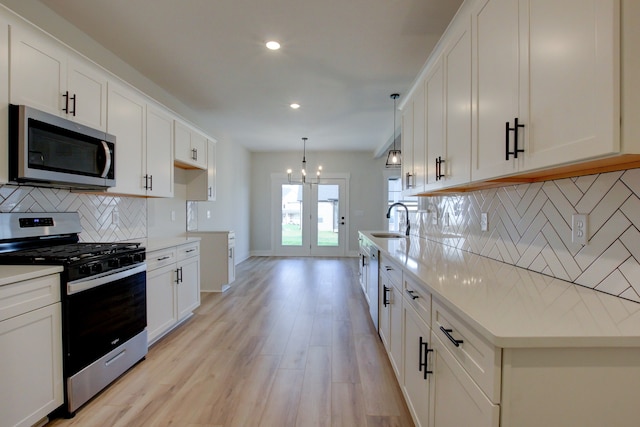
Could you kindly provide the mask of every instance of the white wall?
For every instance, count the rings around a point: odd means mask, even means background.
[[[371,152],[307,152],[308,170],[315,170],[316,165],[322,165],[324,173],[350,173],[350,198],[347,219],[349,233],[347,253],[356,254],[358,249],[358,230],[383,229],[385,220],[384,183],[383,171],[386,158],[373,159]],[[251,238],[250,242],[252,254],[267,255],[272,254],[271,228],[272,224],[271,211],[271,173],[285,173],[288,168],[299,171],[301,166],[302,150],[293,152],[251,152]]]

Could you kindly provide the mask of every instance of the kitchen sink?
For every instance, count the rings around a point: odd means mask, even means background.
[[[398,233],[384,232],[373,232],[372,231],[371,236],[377,238],[405,238],[406,236],[402,234]]]

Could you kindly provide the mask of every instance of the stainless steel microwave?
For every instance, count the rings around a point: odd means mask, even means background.
[[[104,189],[115,186],[115,136],[24,105],[9,105],[9,181],[39,186],[78,189]]]

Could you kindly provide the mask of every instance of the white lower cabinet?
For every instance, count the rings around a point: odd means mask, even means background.
[[[429,361],[431,357],[430,328],[418,315],[410,305],[405,303],[402,309],[404,328],[404,376],[401,380],[401,385],[416,426],[421,427],[429,427],[430,401],[430,384],[433,380]],[[475,424],[466,424],[470,426]]]
[[[59,276],[56,274],[0,287],[0,362],[0,411],[1,417],[0,424],[4,426],[30,426],[41,420],[63,403],[62,347],[60,293]]]
[[[433,414],[433,426],[442,427],[459,427],[463,426],[484,427],[499,427],[500,406],[492,403],[447,349],[437,335],[436,331],[432,331],[432,338],[433,354],[430,366],[433,372],[430,386],[431,390]]]
[[[178,320],[182,320],[191,314],[192,311],[200,305],[200,268],[199,243],[178,246],[178,259],[177,268],[178,274],[177,283],[177,304]]]
[[[152,344],[188,317],[200,303],[199,242],[170,247],[153,251],[147,254],[147,323],[148,343]]]

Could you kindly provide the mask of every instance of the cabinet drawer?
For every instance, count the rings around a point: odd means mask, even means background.
[[[197,256],[199,255],[199,242],[196,243],[178,246],[177,250],[178,252],[177,256],[179,261]]]
[[[465,370],[479,386],[493,403],[500,403],[500,381],[501,351],[489,343],[457,316],[434,299],[433,303],[433,331]]]
[[[175,264],[177,257],[177,252],[175,247],[155,251],[148,253],[146,258],[147,266],[147,270],[150,271],[157,269],[170,264]]]
[[[402,291],[406,302],[413,307],[420,317],[425,321],[427,325],[431,326],[431,311],[432,313],[431,304],[432,299],[431,297],[431,293],[426,290],[425,287],[419,284],[411,278],[405,275],[403,289]]]
[[[392,285],[401,290],[402,286],[402,280],[403,274],[401,268],[391,261],[389,257],[382,254],[380,254],[380,261],[379,268],[381,273],[387,275]]]
[[[0,321],[46,306],[60,301],[60,279],[58,274],[55,274],[2,286],[0,286]]]

